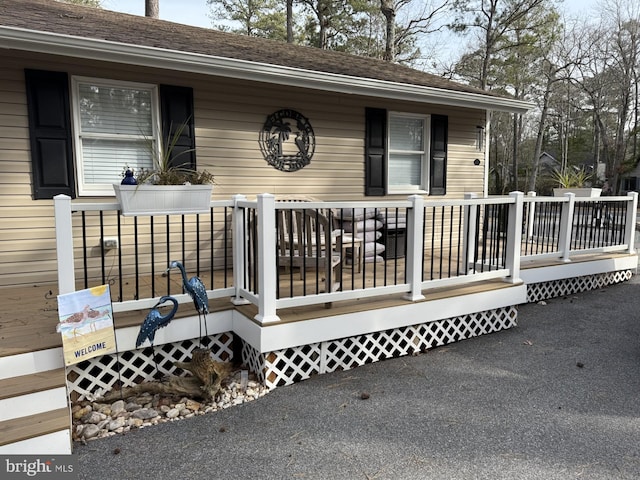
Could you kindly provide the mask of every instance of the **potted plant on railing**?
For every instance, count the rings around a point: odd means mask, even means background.
[[[557,182],[558,187],[553,189],[554,196],[561,196],[567,193],[573,193],[577,196],[584,197],[596,197],[600,196],[602,189],[591,187],[589,182],[592,175],[583,169],[574,167],[569,167],[562,170],[555,170],[553,174],[553,179]]]
[[[205,170],[198,171],[175,163],[179,156],[190,152],[193,150],[182,150],[179,154],[174,154],[178,140],[187,124],[185,123],[178,128],[159,152],[153,148],[152,142],[147,142],[154,161],[154,169],[141,169],[137,172],[128,166],[124,167],[122,183],[113,185],[122,214],[126,216],[147,215],[205,213],[209,211],[214,178],[212,174]]]

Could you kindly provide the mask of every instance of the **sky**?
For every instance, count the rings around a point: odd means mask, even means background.
[[[202,27],[211,27],[212,23],[209,17],[209,8],[206,0],[159,0],[160,12],[160,18],[166,20],[178,23]],[[102,7],[109,10],[138,15],[144,15],[144,0],[102,0]]]
[[[160,18],[168,21],[201,27],[212,28],[212,21],[209,16],[210,10],[206,0],[159,0]],[[144,0],[103,0],[102,5],[105,9],[138,15],[144,15]],[[560,7],[569,16],[573,16],[593,14],[593,7],[599,0],[565,0]],[[465,40],[447,38],[439,41],[436,47],[442,56],[449,60],[454,60],[457,56],[457,50],[465,48]]]
[[[212,22],[209,16],[209,8],[206,0],[160,0],[160,18],[166,20],[201,27],[211,27]],[[102,0],[103,8],[110,10],[139,15],[144,15],[144,0]],[[563,8],[567,13],[572,14],[587,13],[597,0],[565,0]]]

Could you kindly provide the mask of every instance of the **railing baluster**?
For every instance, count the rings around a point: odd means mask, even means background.
[[[137,215],[134,219],[134,247],[135,281],[135,298],[136,300],[140,299],[139,280],[140,275],[139,264],[139,250],[138,219]]]
[[[106,276],[105,257],[104,240],[103,242],[104,236],[104,212],[101,210],[99,213],[99,225],[100,239],[99,237],[101,253],[100,257],[101,273],[101,279],[103,286],[106,282]]]
[[[196,259],[196,267],[197,275],[199,276],[201,275],[200,250],[200,215],[196,213],[195,217],[196,223],[196,243],[195,247]],[[184,226],[183,229],[184,232]]]
[[[461,255],[463,252],[462,246],[463,244],[463,235],[464,209],[461,204],[458,208],[458,218],[459,216],[458,224],[458,230],[457,234],[458,234],[457,248],[456,269],[456,276],[462,275],[460,269],[462,260]]]
[[[227,273],[229,270],[228,254],[229,242],[228,236],[230,232],[229,219],[229,211],[228,207],[224,207],[224,215],[223,219],[224,229],[223,263],[224,267],[224,287],[228,288],[228,277]],[[214,235],[214,216],[212,208],[211,217],[211,237],[212,251],[213,253]],[[231,242],[234,242],[234,236],[237,232],[231,231]],[[212,269],[215,264],[212,252]],[[231,250],[233,259],[233,247],[232,245]]]
[[[434,280],[435,255],[436,257],[435,248],[435,241],[436,219],[435,221],[436,215],[436,207],[432,207],[430,215],[431,219],[431,244],[430,249],[431,253],[430,258],[430,272],[429,276],[430,280]]]
[[[150,232],[150,242],[151,264],[151,297],[155,297],[156,293],[155,282],[155,243],[154,220],[155,216],[149,216]],[[167,282],[170,278],[171,272],[169,271],[167,274]]]
[[[388,262],[392,255],[394,259],[397,259],[397,236],[393,239],[394,249],[393,255],[390,251],[387,251],[389,244],[392,240],[390,240],[390,233],[388,227],[389,224],[388,219],[388,208],[384,208],[383,225],[383,235],[385,249],[384,254],[385,261],[383,267],[383,276],[384,280],[383,285],[387,286]],[[397,215],[396,217],[396,228],[397,226]],[[375,234],[374,237],[374,242],[378,242],[375,239]],[[397,228],[394,232],[397,232]]]
[[[210,289],[215,289],[215,270],[214,266],[215,262],[214,247],[215,242],[214,231],[214,209],[210,207],[209,216],[209,253],[210,257],[209,261],[210,281]],[[223,286],[227,287],[226,262],[227,233],[228,226],[226,222],[226,206],[223,227],[223,246],[222,251],[224,255],[223,259],[225,267],[225,272]]]

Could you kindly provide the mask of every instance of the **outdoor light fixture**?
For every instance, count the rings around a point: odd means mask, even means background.
[[[476,126],[476,150],[478,151],[482,151],[484,147],[484,139],[485,131],[484,127],[480,126]]]

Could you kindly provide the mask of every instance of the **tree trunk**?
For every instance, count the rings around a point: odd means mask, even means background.
[[[512,175],[513,179],[512,184],[512,191],[518,191],[518,160],[520,139],[520,135],[521,129],[520,120],[522,116],[520,114],[514,113],[513,116],[513,136],[512,153],[513,157],[512,162]]]
[[[487,91],[488,83],[489,67],[491,62],[491,58],[496,41],[494,29],[495,27],[494,22],[497,6],[497,0],[493,0],[489,2],[489,7],[487,12],[485,12],[487,23],[485,27],[484,44],[484,49],[481,68],[480,79],[480,88]]]
[[[552,80],[548,78],[543,98],[543,102],[536,139],[533,162],[533,166],[527,187],[527,191],[535,191],[537,182],[537,178],[539,170],[539,162],[542,151],[542,146],[547,115],[548,113],[548,105],[551,92]]]
[[[145,16],[153,18],[159,18],[159,0],[145,0]]]
[[[605,162],[605,173],[606,177],[609,181],[611,188],[615,188],[611,181],[613,174],[613,167],[611,163],[609,152],[609,138],[599,112],[595,112],[595,119],[599,136],[600,142],[602,146],[601,150],[602,154],[601,157],[604,164]]]
[[[381,11],[386,20],[386,32],[385,47],[384,60],[391,62],[395,61],[395,26],[396,12],[393,0],[381,0]]]
[[[293,0],[287,0],[286,9],[286,17],[287,39],[287,43],[294,43],[293,32]]]
[[[621,104],[618,116],[618,123],[616,135],[615,148],[613,167],[613,186],[614,194],[617,194],[620,190],[620,175],[622,165],[625,159],[626,151],[626,135],[625,128],[627,123],[630,103],[630,90],[624,89],[622,95],[622,104]],[[631,86],[629,82],[629,89]]]

